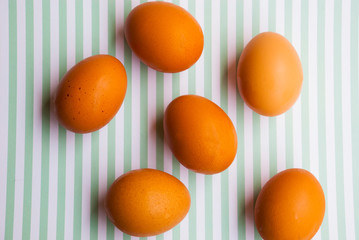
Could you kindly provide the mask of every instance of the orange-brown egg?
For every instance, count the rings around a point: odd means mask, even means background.
[[[157,235],[169,230],[182,221],[189,211],[191,201],[189,192],[183,183],[173,176],[159,170],[151,169],[139,169],[130,171],[116,179],[109,189],[105,199],[105,209],[108,217],[117,228],[130,235],[142,237]]]
[[[173,100],[168,106],[165,112],[164,119],[164,135],[167,142],[174,155],[182,165],[193,171],[206,174],[214,174],[223,171],[229,167],[233,161],[235,157],[237,149],[237,137],[235,129],[232,122],[225,112],[218,106],[206,98],[194,95],[184,95]]]
[[[309,172],[303,169],[288,169],[277,174],[268,181],[260,192],[256,201],[255,208],[255,221],[258,231],[264,240],[281,240],[292,239],[309,240],[316,234],[322,223],[325,211],[325,198],[324,193],[320,184],[314,176]]]
[[[71,131],[78,133],[86,133],[95,131],[106,125],[115,115],[121,106],[125,96],[127,85],[127,78],[125,68],[119,60],[109,55],[96,55],[87,58],[79,62],[66,73],[58,87],[55,102],[55,109],[58,120],[64,127]]]
[[[202,52],[204,43],[204,37],[201,27],[192,15],[184,9],[174,4],[166,2],[148,2],[135,7],[129,14],[125,23],[125,36],[128,44],[132,50],[143,62],[157,71],[166,72],[179,72],[189,68],[198,60]]]
[[[256,35],[247,45],[242,52],[239,60],[237,72],[237,83],[238,89],[245,103],[253,110],[261,115],[270,116],[275,116],[286,112],[295,102],[300,94],[303,80],[303,74],[300,60],[294,48],[288,40],[279,34],[271,32],[267,32]]]

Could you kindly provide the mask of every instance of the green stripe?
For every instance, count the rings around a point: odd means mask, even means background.
[[[359,9],[359,2],[356,0],[351,0],[351,26],[350,30],[351,34],[350,49],[352,49],[350,57],[351,70],[350,74],[351,78],[351,116],[352,150],[353,187],[354,207],[354,216],[355,236],[359,238],[359,205],[357,204],[359,201],[359,141],[359,91],[358,93],[359,86],[358,81],[359,77],[358,66],[359,59],[358,55],[359,39],[359,19],[358,15]],[[353,51],[353,49],[357,49],[357,51]]]
[[[74,201],[73,224],[73,239],[81,239],[81,233],[82,221],[81,223],[82,215],[82,170],[83,148],[83,139],[82,134],[75,134],[75,152],[74,187]],[[82,0],[77,0],[75,4],[75,12],[76,36],[76,64],[83,59],[83,4]]]
[[[131,170],[131,147],[132,137],[131,133],[132,125],[132,53],[126,41],[124,41],[124,66],[126,70],[127,76],[127,87],[126,96],[124,100],[124,140],[123,138],[124,144],[124,172]],[[127,16],[132,9],[131,4],[131,0],[124,0],[124,21],[126,20]],[[132,238],[128,235],[123,232],[123,239],[128,240]]]
[[[175,73],[173,74],[172,75],[172,99],[174,99],[180,95],[180,75],[179,73]],[[180,179],[180,164],[176,158],[172,155],[172,173],[176,178]],[[180,229],[180,225],[182,224],[178,224],[177,226],[172,229],[172,239],[175,240],[180,240],[181,238]],[[179,0],[173,0],[173,3],[177,5],[179,5]]]
[[[140,66],[140,83],[141,81],[140,88],[140,137],[141,135],[140,142],[140,168],[147,168],[148,166],[148,67],[144,64],[141,61]]]
[[[293,151],[293,111],[291,107],[285,114],[285,152],[286,164],[286,168],[293,168],[294,163],[293,156],[294,156]],[[289,0],[285,1],[285,36],[291,43],[292,39],[292,0]]]
[[[23,211],[22,234],[22,238],[24,239],[30,235],[31,225],[32,180],[33,148],[33,135],[34,113],[34,23],[33,25],[34,18],[33,1],[31,0],[26,2],[26,71],[26,94],[25,127],[25,145],[24,168],[24,186],[23,193],[24,191],[23,202]]]
[[[228,65],[228,45],[227,41],[228,31],[228,19],[227,21],[228,14],[228,1],[226,0],[221,2],[220,9],[220,82],[220,104],[223,110],[228,113],[228,73],[227,69]],[[228,170],[221,173],[221,223],[222,239],[229,239],[229,183]]]
[[[164,169],[164,148],[163,135],[164,137],[163,128],[163,123],[164,101],[164,74],[161,72],[156,72],[156,168],[163,171]]]
[[[268,124],[269,126],[269,164],[270,176],[276,175],[277,171],[277,137],[276,132],[277,128],[276,119],[275,117],[271,117]],[[276,0],[269,0],[268,21],[268,27],[269,31],[275,32],[276,30]]]
[[[212,99],[212,0],[209,0],[204,6],[204,54],[204,70],[205,68],[204,75],[204,96],[208,99]],[[205,239],[212,240],[213,238],[213,181],[212,176],[206,174],[205,179],[205,224]]]
[[[148,111],[148,80],[149,82],[148,75],[148,68],[144,63],[140,62],[140,168],[147,168],[148,166]],[[141,0],[141,4],[145,2],[147,2],[143,0]]]
[[[309,154],[309,146],[310,142],[309,133],[309,88],[308,80],[309,78],[308,67],[308,37],[309,13],[308,0],[303,0],[301,3],[301,58],[303,70],[303,83],[301,97],[301,106],[302,128],[302,165],[304,169],[310,169]]]
[[[276,31],[276,0],[268,0],[268,30],[274,32]]]
[[[98,131],[91,133],[91,197],[90,204],[91,208],[90,219],[90,240],[98,239],[98,204],[99,182],[99,133]],[[99,0],[92,0],[92,55],[99,54]]]
[[[83,152],[83,138],[81,134],[75,134],[75,156],[74,189],[74,201],[73,224],[73,239],[81,239],[82,215],[82,174]]]
[[[115,118],[110,121],[108,125],[108,143],[107,149],[108,153],[107,160],[107,188],[109,188],[116,178],[115,174],[115,170],[116,164],[115,166],[116,159],[115,155],[116,149],[116,123]],[[116,32],[117,34],[116,25],[116,5],[115,0],[108,0],[108,11],[107,9],[108,17],[108,54],[114,56],[116,55]],[[114,239],[114,234],[115,230],[114,226],[107,217],[106,230],[106,239],[109,240]]]
[[[261,188],[261,153],[260,155],[261,150],[260,137],[260,115],[253,111],[253,140],[253,207],[255,206],[255,202]],[[259,0],[254,0],[252,3],[252,35],[253,37],[259,34],[260,28],[260,17]],[[261,239],[261,238],[256,228],[254,228],[254,235],[255,239]]]
[[[50,50],[50,0],[42,0],[42,49],[43,53],[42,60],[42,126],[42,134],[41,171],[41,175],[40,212],[40,239],[47,239],[48,215],[48,200],[49,178],[49,162],[50,126],[50,106],[49,102],[50,96]]]
[[[338,230],[338,238],[346,239],[345,223],[346,225],[345,216],[344,186],[343,152],[343,138],[342,115],[342,80],[341,78],[342,74],[341,63],[342,65],[341,46],[342,42],[341,41],[342,31],[341,33],[342,15],[341,13],[342,9],[342,5],[341,0],[335,0],[334,3],[334,112],[335,134],[335,147],[336,169],[336,184],[337,206]]]
[[[6,198],[5,233],[5,239],[13,239],[14,210],[15,186],[15,177],[16,155],[16,133],[17,89],[17,1],[9,1],[9,70],[9,94],[8,117],[8,140],[7,171]]]
[[[238,212],[237,210],[238,218],[238,239],[244,239],[246,235],[245,214],[245,176],[244,172],[245,168],[244,163],[244,154],[245,150],[244,145],[244,103],[238,91],[236,91],[236,118],[238,146],[237,153],[237,200]],[[238,0],[236,8],[236,24],[237,22],[236,31],[236,65],[237,67],[241,51],[243,50],[244,44],[244,39],[243,35],[244,31],[244,0]]]
[[[325,1],[318,1],[317,24],[317,61],[318,85],[317,89],[318,103],[318,146],[319,168],[319,180],[321,184],[325,194],[326,199],[328,199],[327,190],[327,162],[326,133],[326,122],[325,99],[326,95],[325,90],[326,83],[325,82],[325,30]],[[328,214],[328,207],[326,207],[324,219],[321,228],[321,239],[329,239]]]
[[[65,211],[66,175],[66,130],[59,124],[58,133],[58,165],[57,204],[57,214],[56,239],[64,239]],[[67,6],[66,1],[60,1],[59,4],[59,80],[61,80],[67,70],[67,11],[66,13]]]
[[[116,126],[115,119],[113,119],[108,125],[108,139],[107,154],[108,152],[107,161],[107,190],[115,180],[116,176],[115,175],[115,170],[116,166],[115,162],[116,160],[115,156],[116,146]],[[107,217],[106,230],[106,239],[114,239],[114,230],[115,232],[114,226],[108,218]]]
[[[172,74],[172,99],[174,99],[180,95],[180,77],[179,73],[175,73],[177,74]],[[180,179],[180,164],[176,158],[172,155],[172,175],[179,179]],[[180,240],[180,224],[179,224],[174,228],[172,230],[172,239],[175,240]]]
[[[189,239],[194,240],[197,238],[197,204],[196,183],[196,175],[193,171],[189,171],[188,174],[188,184],[190,195],[192,196],[191,201],[191,207],[188,214],[189,218],[188,225],[189,223]],[[194,65],[189,69],[188,70],[188,94],[196,94],[196,66]],[[195,14],[196,10],[195,1],[189,1],[188,4],[188,10],[191,14],[192,16],[196,17]]]

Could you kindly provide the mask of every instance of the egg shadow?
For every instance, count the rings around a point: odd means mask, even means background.
[[[237,92],[238,92],[237,87],[237,58],[234,60],[230,61],[226,67],[227,67],[227,71],[225,71],[221,77],[222,81],[221,84],[227,84],[228,88],[229,89],[233,89]]]
[[[259,235],[255,223],[255,206],[257,199],[258,196],[261,189],[260,186],[258,187],[254,187],[254,191],[252,196],[246,199],[244,198],[246,197],[238,195],[238,223],[240,223],[244,225],[244,226],[240,226],[240,228],[242,227],[243,229],[243,235],[245,232],[244,227],[245,229],[248,225],[254,229],[254,233]]]
[[[91,202],[90,219],[90,221],[98,221],[98,224],[103,226],[107,226],[106,225],[109,220],[106,213],[104,204],[105,200],[106,193],[100,193],[98,199],[94,198],[94,202]],[[91,195],[94,195],[99,192],[95,191],[97,190],[91,189]],[[103,217],[98,217],[101,216]]]
[[[149,138],[154,140],[153,141],[155,142],[156,146],[156,153],[158,150],[162,152],[162,156],[159,156],[156,154],[155,164],[152,165],[159,166],[165,166],[165,161],[171,161],[172,163],[172,158],[166,158],[165,153],[165,149],[168,148],[165,141],[163,124],[164,116],[164,112],[162,111],[161,113],[157,113],[156,119],[152,122],[151,127],[149,133]]]
[[[57,90],[62,79],[66,73],[68,69],[67,70],[66,64],[63,64],[64,68],[63,66],[57,73],[57,71],[53,71],[48,74],[51,75],[42,79],[43,87],[44,88],[49,90],[47,91],[42,90],[41,95],[42,93],[41,106],[41,112],[39,117],[43,126],[46,123],[50,124],[49,125],[49,130],[52,128],[56,127],[63,128],[59,123],[57,120],[55,105],[56,95]],[[47,87],[44,86],[44,83],[48,83]]]

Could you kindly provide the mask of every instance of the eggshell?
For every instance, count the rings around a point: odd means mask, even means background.
[[[130,171],[116,179],[109,189],[104,202],[106,212],[108,217],[117,228],[130,235],[142,237],[157,235],[169,230],[181,222],[188,212],[190,207],[190,196],[189,192],[183,183],[173,176],[159,170],[151,169],[139,169]]]
[[[264,240],[268,240],[273,239],[277,240],[292,239],[310,239],[316,234],[322,223],[325,212],[325,196],[320,184],[314,176],[306,170],[302,169],[288,169],[277,174],[268,181],[260,192],[256,201],[255,208],[255,221],[258,231]]]
[[[103,127],[113,118],[120,108],[125,96],[127,85],[127,78],[125,69],[120,61],[109,55],[96,55],[87,58],[79,62],[67,72],[58,86],[55,101],[55,112],[60,123],[69,130],[78,133],[86,133],[95,131]]]
[[[165,139],[172,152],[179,162],[187,168],[198,173],[213,174],[223,171],[229,167],[233,161],[235,157],[237,149],[237,137],[235,129],[230,119],[224,111],[217,105],[206,98],[194,95],[185,95],[177,98],[170,103],[165,111],[164,120],[164,131]]]
[[[157,71],[166,72],[179,72],[189,68],[199,59],[203,50],[204,38],[201,27],[192,15],[184,9],[174,4],[166,2],[150,2],[141,4],[133,9],[129,14],[125,23],[125,36],[128,44],[131,49],[143,62]]]
[[[257,35],[247,44],[242,53],[239,60],[237,72],[237,85],[241,96],[245,103],[253,110],[261,115],[270,116],[275,116],[286,112],[295,102],[300,94],[302,86],[303,76],[302,68],[300,60],[294,48],[288,40],[279,34],[271,32],[266,32]]]

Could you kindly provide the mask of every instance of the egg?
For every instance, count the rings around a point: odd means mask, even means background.
[[[245,103],[254,111],[262,115],[269,116],[275,116],[283,113],[290,109],[300,95],[303,79],[303,73],[300,60],[294,48],[288,40],[279,34],[271,32],[266,32],[257,35],[250,41],[244,49],[240,57],[237,70],[237,85],[241,96]]]
[[[225,112],[221,108],[211,101],[203,97],[194,95],[184,95],[173,100],[167,107],[165,111],[163,124],[164,126],[164,134],[166,142],[174,155],[181,164],[192,171],[205,174],[213,174],[221,172],[228,168],[234,160],[237,149],[237,134],[232,122]]]
[[[169,230],[182,221],[189,211],[191,201],[189,192],[183,183],[173,176],[159,170],[151,169],[141,169],[130,171],[117,178],[110,187],[105,198],[104,205],[108,217],[115,226],[123,232],[133,236],[144,237],[157,235]]]
[[[313,175],[305,169],[294,169],[284,170],[272,177],[263,187],[259,194],[255,204],[255,223],[258,231],[264,240],[298,239],[299,240],[310,239],[316,234],[322,223],[325,212],[325,197],[321,185]]]
[[[96,55],[87,58],[79,62],[68,71],[64,76],[57,89],[55,100],[55,112],[60,123],[69,130],[78,133],[86,133],[95,131],[106,125],[116,114],[120,108],[125,97],[127,85],[127,78],[125,68],[119,60],[109,55]]]
[[[157,71],[173,73],[185,70],[192,66],[200,57],[203,50],[204,42],[204,37],[201,27],[193,16],[184,9],[174,4],[166,2],[149,2],[138,5],[130,12],[125,22],[124,31],[127,42],[132,51],[138,56],[141,61]]]

